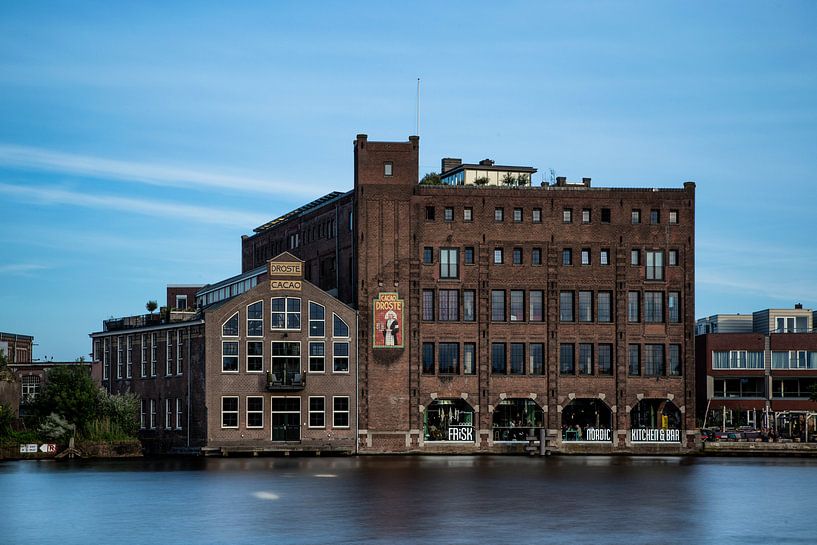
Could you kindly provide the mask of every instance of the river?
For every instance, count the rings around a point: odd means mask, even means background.
[[[0,496],[3,500],[0,544],[64,545],[81,544],[214,544],[447,543],[730,544],[817,543],[817,520],[814,509],[817,486],[817,460],[799,459],[636,457],[497,457],[399,456],[336,458],[182,458],[123,461],[0,461]]]

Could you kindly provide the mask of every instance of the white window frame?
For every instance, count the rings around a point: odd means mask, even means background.
[[[133,346],[132,342],[133,340],[131,335],[126,336],[126,378],[131,380],[132,376],[132,372],[133,358],[132,359]]]
[[[321,304],[314,301],[308,300],[308,334],[309,338],[326,338],[326,316],[327,314],[325,306]],[[312,322],[323,322],[323,335],[312,335]],[[312,305],[315,305],[319,307],[323,310],[323,319],[313,319],[312,314]],[[285,320],[286,318],[286,311],[285,313]]]
[[[155,332],[151,334],[151,356],[150,377],[157,377],[157,335]]]
[[[116,376],[117,380],[123,379],[123,367],[124,363],[123,358],[123,353],[124,349],[122,341],[122,336],[117,336],[117,365]]]
[[[224,338],[238,338],[240,335],[240,319],[239,312],[237,311],[234,313],[221,324],[221,336]],[[237,325],[237,333],[234,335],[224,335],[224,328],[228,322],[230,322],[234,318],[236,318]]]
[[[146,427],[147,413],[146,415],[147,405],[147,400],[143,398],[140,401],[140,429],[144,430]]]
[[[182,375],[183,371],[183,356],[184,352],[183,347],[183,334],[184,330],[180,329],[177,332],[177,348],[176,352],[177,360],[176,371],[176,375]]]
[[[150,399],[150,412],[149,429],[154,430],[156,429],[156,418],[157,414],[156,401],[155,399]]]
[[[240,420],[239,416],[240,412],[240,400],[239,396],[221,396],[220,412],[221,416],[221,429],[239,429]],[[224,399],[236,399],[236,411],[224,411]],[[236,426],[224,426],[224,418],[225,414],[235,414],[236,418]]]
[[[351,347],[351,343],[348,341],[340,341],[338,342],[333,342],[332,349],[332,370],[333,374],[350,374]],[[343,345],[347,345],[347,356],[340,356],[340,358],[345,358],[347,370],[345,371],[335,371],[335,360],[338,356],[336,354],[336,345]]]
[[[332,403],[333,423],[332,427],[335,429],[349,429],[351,424],[351,401],[350,396],[332,396]],[[337,411],[335,408],[335,399],[346,399],[347,403],[347,411]],[[346,426],[337,425],[335,418],[335,414],[346,414],[347,424]]]
[[[326,374],[326,342],[321,340],[321,341],[308,341],[307,366],[307,372],[311,374]],[[311,361],[313,357],[311,353],[311,345],[323,345],[323,350],[324,348],[322,359],[323,363],[321,371],[313,371],[312,368]]]
[[[141,352],[140,373],[141,378],[145,378],[149,375],[147,373],[148,369],[147,350],[148,350],[147,343],[147,336],[143,333],[141,336],[141,344],[140,348]]]
[[[166,371],[165,376],[171,376],[173,371],[172,366],[173,362],[172,353],[173,344],[175,343],[175,339],[171,340],[172,331],[168,330],[166,333]]]
[[[239,373],[240,369],[240,342],[237,340],[221,340],[222,347],[221,354],[222,367],[221,372],[224,374],[235,374]],[[225,356],[233,357],[237,358],[235,370],[225,370],[224,360]],[[228,343],[235,344],[238,349],[236,354],[225,355],[224,346]]]
[[[309,396],[307,405],[308,413],[307,424],[309,429],[326,429],[326,407],[325,403],[326,399],[325,396]],[[311,401],[314,399],[321,399],[323,403],[323,410],[319,411],[313,411],[312,408]],[[313,426],[311,417],[313,413],[322,415],[323,425],[319,426]]]
[[[111,337],[106,337],[103,341],[103,380],[108,380],[110,375],[109,376],[110,355],[110,351]]]
[[[263,299],[251,303],[246,306],[247,336],[249,338],[263,338],[263,332],[264,310]],[[250,318],[249,307],[259,303],[261,303],[261,318]],[[251,328],[249,326],[250,322],[256,322],[261,321],[261,335],[250,335]]]
[[[187,307],[187,301],[188,299],[187,294],[176,294],[175,299],[175,308],[180,310],[188,308]],[[183,300],[184,301],[184,305],[182,307],[179,303]]]
[[[175,421],[176,419],[175,428],[177,430],[183,430],[182,421],[183,407],[181,398],[176,398],[176,410]]]
[[[255,374],[264,372],[264,352],[263,348],[264,342],[262,338],[251,338],[245,341],[245,351],[246,355],[245,360],[245,369],[247,373],[251,373]],[[261,356],[251,356],[249,352],[249,343],[257,343],[261,345],[262,351]],[[251,370],[249,366],[250,359],[251,357],[256,358],[260,358],[261,364],[261,368],[257,370]]]
[[[172,417],[173,413],[172,408],[172,398],[165,398],[165,430],[169,430],[172,429]]]
[[[349,326],[346,322],[342,317],[333,312],[332,333],[333,338],[339,338],[346,339],[350,338],[349,332],[350,330]],[[347,334],[345,335],[338,335],[335,330],[334,323],[335,317],[342,322],[346,328]]]
[[[302,322],[301,318],[303,313],[303,302],[300,297],[271,297],[270,312],[270,327],[271,331],[300,331]],[[283,313],[284,317],[284,328],[274,327],[274,321],[272,317],[273,312],[277,314]],[[290,314],[298,314],[299,318],[298,322],[300,326],[297,328],[288,328],[287,326],[289,321],[288,318]],[[272,301],[276,299],[284,299],[284,311],[274,311],[271,309],[273,308]],[[297,313],[288,311],[288,306],[289,300],[293,300],[298,299],[300,309]]]
[[[247,429],[264,429],[264,413],[265,409],[264,398],[263,396],[246,396],[245,403],[245,421]],[[249,423],[250,417],[249,419],[250,414],[261,414],[261,426],[250,426]],[[250,411],[250,406],[249,399],[261,399],[261,409],[258,411]]]

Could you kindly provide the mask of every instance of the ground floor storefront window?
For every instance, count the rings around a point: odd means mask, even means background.
[[[533,399],[514,398],[502,400],[495,408],[493,414],[493,441],[527,441],[528,436],[537,437],[544,424],[544,411]]]
[[[633,408],[630,413],[631,421],[630,439],[632,442],[661,443],[670,442],[675,443],[681,440],[680,432],[682,419],[680,410],[672,401],[665,399],[641,399]]]
[[[612,414],[610,409],[601,399],[573,399],[562,411],[562,440],[568,442],[579,442],[584,441],[603,442],[612,441]]]
[[[475,442],[474,417],[474,410],[464,399],[440,399],[432,402],[424,413],[424,441],[469,442]]]

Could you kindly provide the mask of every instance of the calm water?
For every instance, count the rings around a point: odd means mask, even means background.
[[[724,544],[817,543],[817,518],[814,505],[817,494],[817,461],[797,459],[707,459],[612,457],[555,457],[541,460],[517,457],[366,457],[350,458],[173,459],[105,462],[0,462],[1,544],[144,544],[389,543],[509,543]]]

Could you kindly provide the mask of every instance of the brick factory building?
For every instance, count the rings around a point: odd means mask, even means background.
[[[216,449],[239,449],[251,444],[267,450],[294,448],[312,441],[318,451],[330,436],[330,390],[340,397],[354,384],[339,377],[310,394],[307,390],[322,380],[306,352],[307,298],[338,314],[350,328],[349,367],[358,369],[356,386],[348,393],[350,406],[358,408],[351,432],[358,452],[523,452],[528,449],[568,452],[684,452],[695,444],[694,287],[694,182],[673,189],[593,188],[589,177],[576,184],[559,177],[554,184],[532,185],[533,168],[445,158],[438,185],[419,184],[419,137],[403,142],[374,142],[359,134],[354,143],[354,190],[334,192],[256,228],[251,236],[242,237],[242,275],[196,291],[197,312],[188,326],[167,324],[167,328],[194,328],[198,349],[202,388],[150,394],[203,402],[199,445]],[[243,406],[263,393],[261,375],[224,370],[224,325],[236,311],[242,325],[251,299],[289,310],[289,295],[269,294],[269,260],[286,251],[303,261],[304,296],[300,298],[299,327],[279,334],[270,329],[279,310],[264,307],[264,352],[279,342],[275,352],[261,354],[261,369],[272,374],[283,359],[307,384],[299,396],[300,436],[288,444],[278,435],[259,432],[246,424]],[[272,420],[272,395],[263,394],[262,418]],[[282,343],[301,342],[299,355],[280,352]],[[315,432],[308,407],[327,424]],[[330,336],[325,337],[323,356],[330,360]],[[239,332],[239,362],[245,340]],[[279,412],[276,422],[290,421]]]

